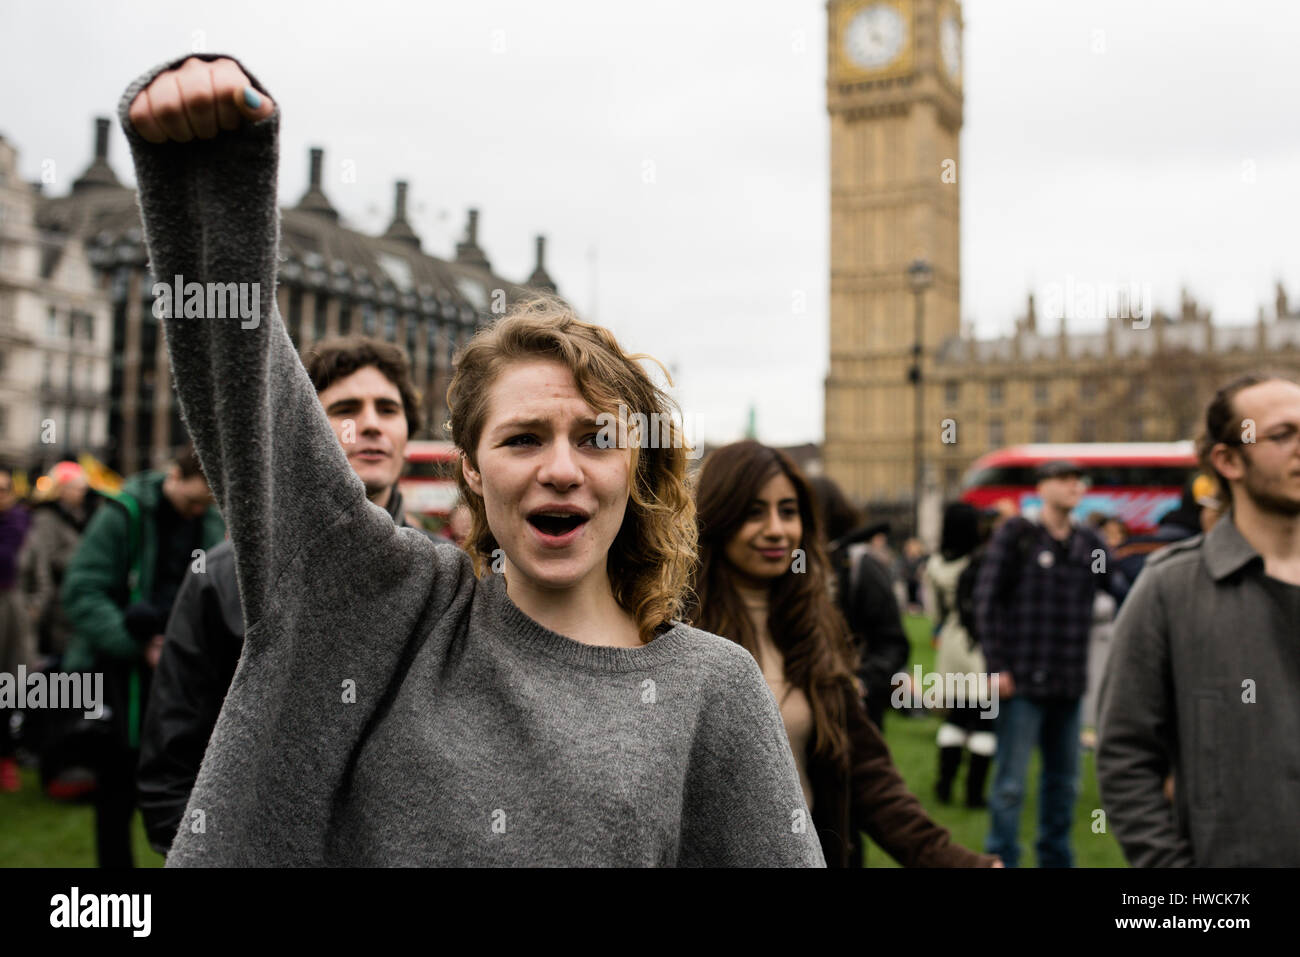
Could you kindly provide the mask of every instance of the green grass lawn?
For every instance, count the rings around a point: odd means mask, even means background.
[[[22,789],[16,794],[0,793],[0,867],[93,867],[96,863],[94,840],[94,810],[89,804],[75,804],[52,801],[41,793],[35,770],[22,769]],[[164,859],[149,847],[138,811],[133,820],[133,845],[136,867],[161,867]]]
[[[42,797],[34,771],[23,770],[23,788],[18,794],[0,794],[0,867],[90,867],[95,865],[93,808],[54,802]],[[988,812],[966,810],[959,801],[945,808],[936,801],[933,788],[937,773],[936,733],[940,722],[937,717],[913,718],[895,712],[886,717],[886,738],[900,772],[935,821],[949,829],[957,843],[981,852],[988,825]],[[1109,833],[1092,833],[1092,813],[1100,804],[1092,752],[1084,752],[1080,798],[1076,810],[1073,842],[1077,867],[1124,867],[1125,863],[1119,845]],[[1032,867],[1038,783],[1038,759],[1036,754],[1031,764],[1026,805],[1021,821],[1022,865]],[[913,650],[908,669],[919,663],[927,673],[933,668],[934,652],[930,644],[930,621],[919,616],[908,616],[905,622]],[[163,859],[149,848],[138,812],[132,825],[137,866],[161,867]],[[868,841],[868,864],[875,867],[896,867],[895,862],[882,850]],[[959,777],[953,794],[964,795],[963,778]]]
[[[936,736],[940,721],[938,717],[915,718],[893,711],[885,719],[885,737],[901,774],[933,819],[951,832],[955,842],[983,853],[989,818],[987,810],[967,810],[957,797],[964,796],[964,768],[954,787],[954,804],[944,807],[933,794],[938,768]],[[1093,811],[1101,807],[1092,751],[1085,751],[1073,833],[1075,861],[1077,867],[1126,867],[1122,852],[1112,834],[1093,832]],[[1021,825],[1021,866],[1034,866],[1039,762],[1037,751],[1031,761]],[[913,648],[908,670],[919,664],[927,674],[933,669],[935,652],[930,643],[930,621],[922,616],[907,615],[904,623]],[[884,851],[868,840],[867,860],[870,867],[898,867]],[[992,770],[986,790],[992,787]]]

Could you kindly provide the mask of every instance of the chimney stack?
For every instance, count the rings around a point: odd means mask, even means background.
[[[554,293],[558,291],[557,287],[544,268],[545,236],[539,234],[536,238],[536,260],[535,269],[527,281],[526,285],[538,289]]]
[[[394,217],[384,234],[385,238],[407,243],[412,245],[418,250],[421,245],[421,241],[410,225],[407,219],[407,197],[408,183],[404,181],[397,181],[395,185]]]
[[[478,267],[491,272],[490,264],[482,249],[477,245],[478,209],[469,209],[468,214],[468,221],[466,231],[466,241],[457,244],[456,253],[456,262]]]
[[[106,187],[121,187],[120,183],[107,161],[110,124],[110,119],[98,116],[95,120],[95,139],[94,154],[91,163],[83,173],[73,184],[72,191],[76,193],[82,192],[89,188]]]
[[[316,213],[337,222],[339,215],[323,192],[322,183],[323,149],[314,146],[310,150],[309,185],[308,189],[298,203],[297,208],[306,211]]]
[[[110,119],[99,116],[96,121],[95,159],[101,161],[107,161],[109,131],[110,129]]]

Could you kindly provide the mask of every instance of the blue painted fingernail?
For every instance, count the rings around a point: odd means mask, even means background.
[[[244,101],[249,108],[255,110],[260,108],[262,101],[260,95],[250,86],[246,86],[244,92]]]

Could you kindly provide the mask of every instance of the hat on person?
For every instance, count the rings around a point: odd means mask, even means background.
[[[1084,476],[1084,470],[1079,464],[1068,460],[1052,460],[1039,464],[1035,470],[1035,482],[1047,479],[1069,475]]]
[[[58,463],[51,469],[50,474],[54,482],[58,485],[84,478],[84,469],[76,462],[65,460]]]
[[[1195,504],[1204,508],[1221,509],[1221,502],[1217,494],[1216,482],[1209,476],[1201,472],[1195,478],[1191,487],[1191,494]]]

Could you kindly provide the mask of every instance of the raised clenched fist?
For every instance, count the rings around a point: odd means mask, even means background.
[[[208,139],[215,137],[219,131],[237,129],[243,117],[255,121],[267,118],[275,107],[269,97],[255,90],[244,73],[233,60],[223,58],[211,61],[191,57],[176,68],[159,74],[133,101],[129,109],[129,119],[138,133],[148,142],[161,143],[168,141],[188,142],[195,138]]]

